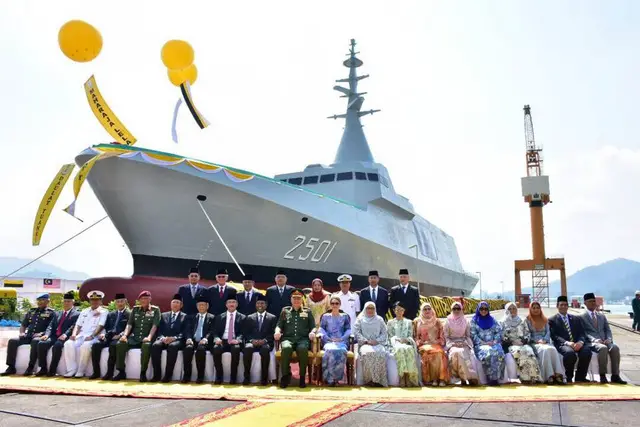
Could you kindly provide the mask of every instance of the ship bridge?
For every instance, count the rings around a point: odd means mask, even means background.
[[[345,114],[336,114],[326,118],[332,119],[345,118],[345,125],[343,135],[333,165],[314,164],[307,166],[303,171],[299,172],[276,175],[275,178],[293,185],[308,187],[316,192],[329,195],[352,203],[359,206],[366,207],[371,204],[405,219],[412,219],[415,215],[413,207],[409,200],[395,192],[387,170],[382,164],[375,162],[362,128],[360,117],[380,111],[379,109],[362,110],[365,92],[358,92],[357,86],[359,81],[369,77],[369,75],[357,75],[356,69],[364,64],[356,56],[359,52],[355,51],[356,41],[352,39],[348,57],[342,64],[349,69],[349,77],[335,81],[339,83],[348,83],[349,88],[337,85],[332,88],[341,93],[341,97],[347,98],[347,108]]]

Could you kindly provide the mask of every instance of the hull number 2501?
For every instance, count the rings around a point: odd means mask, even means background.
[[[337,243],[326,240],[319,241],[321,240],[315,237],[307,238],[307,236],[301,235],[297,235],[294,240],[296,243],[290,250],[286,252],[283,258],[292,260],[295,259],[302,261],[320,262],[325,263],[333,251]]]

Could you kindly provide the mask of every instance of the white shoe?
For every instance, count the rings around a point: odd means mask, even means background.
[[[85,376],[84,373],[81,373],[79,372],[75,374],[74,377],[77,378],[83,378]]]
[[[72,370],[68,371],[63,375],[63,376],[67,378],[73,377],[76,373],[76,371]]]
[[[433,381],[432,384],[432,386],[437,387],[438,385],[438,381]]]

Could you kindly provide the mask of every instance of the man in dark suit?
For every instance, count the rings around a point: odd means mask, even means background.
[[[124,293],[117,293],[115,296],[115,302],[116,310],[109,313],[103,331],[98,337],[98,341],[92,345],[91,351],[93,371],[93,375],[89,379],[96,379],[100,377],[101,373],[100,363],[102,350],[108,346],[108,355],[107,371],[103,379],[106,380],[111,380],[113,376],[116,362],[116,346],[124,331],[128,322],[131,312],[127,305],[127,300]]]
[[[583,328],[582,322],[579,318],[568,313],[568,300],[566,296],[559,296],[557,299],[557,305],[558,313],[549,318],[549,322],[551,338],[558,351],[562,356],[566,375],[567,383],[571,383],[573,379],[574,369],[577,360],[578,366],[575,375],[575,382],[580,383],[586,383],[591,382],[586,378],[592,355],[590,349],[585,345],[586,339]]]
[[[197,378],[196,383],[201,383],[204,381],[206,358],[206,353],[211,347],[213,340],[213,335],[214,315],[208,313],[209,304],[207,295],[199,295],[196,302],[198,313],[191,321],[187,330],[185,345],[183,352],[183,358],[184,366],[182,383],[186,383],[190,382],[192,371],[192,362],[194,351],[195,350],[197,372]]]
[[[360,303],[362,308],[369,301],[375,302],[377,314],[383,318],[386,323],[387,317],[387,313],[389,310],[389,294],[387,290],[379,286],[379,275],[377,271],[374,270],[369,272],[368,282],[369,280],[369,287],[365,288],[360,291]]]
[[[274,347],[274,338],[275,328],[277,324],[278,318],[270,313],[266,312],[267,306],[266,297],[259,293],[256,308],[257,312],[251,314],[245,319],[244,334],[245,344],[243,349],[244,375],[243,385],[250,385],[250,371],[254,352],[259,352],[261,359],[261,385],[267,385],[268,379],[268,372],[270,357],[270,353]]]
[[[183,305],[181,295],[175,294],[171,302],[171,311],[162,314],[156,340],[153,344],[151,351],[153,371],[154,371],[152,382],[157,382],[161,381],[162,366],[161,362],[163,350],[167,349],[167,357],[164,377],[162,377],[162,382],[166,383],[172,380],[174,368],[178,355],[178,351],[184,347],[184,337],[187,331],[189,317],[181,311]]]
[[[216,276],[216,280],[217,284],[211,287],[207,290],[209,295],[209,313],[213,314],[217,316],[226,311],[226,302],[228,298],[232,297],[235,299],[237,292],[235,288],[227,285],[228,275],[227,269],[218,269]]]
[[[38,362],[40,369],[35,376],[55,376],[65,342],[72,332],[79,315],[79,311],[74,308],[74,292],[71,291],[64,294],[63,299],[63,310],[55,313],[55,316],[52,320],[37,346]],[[47,369],[47,355],[48,351],[53,345],[52,358],[49,369]]]
[[[284,270],[279,270],[276,275],[275,278],[276,285],[269,287],[266,292],[267,311],[277,317],[279,317],[283,307],[291,305],[291,295],[295,287],[286,284],[287,280],[286,274]]]
[[[405,318],[412,320],[417,316],[420,306],[420,296],[418,288],[410,285],[409,283],[410,277],[407,269],[400,269],[399,274],[400,285],[395,286],[391,289],[389,305],[392,308],[397,301],[401,301],[405,309]]]
[[[229,297],[226,303],[227,310],[215,318],[214,323],[214,328],[213,337],[214,345],[212,351],[216,375],[215,384],[221,384],[223,377],[222,354],[225,352],[231,352],[231,361],[230,384],[235,384],[237,381],[237,374],[241,351],[243,344],[243,329],[246,316],[237,311],[237,301],[235,297]]]
[[[190,269],[189,276],[188,275],[189,284],[182,285],[177,289],[182,299],[183,305],[182,311],[192,318],[198,311],[196,305],[196,298],[200,295],[207,294],[207,289],[203,286],[199,284],[200,277],[199,268],[195,267]]]
[[[237,310],[241,313],[246,316],[256,312],[256,301],[258,300],[258,296],[261,295],[254,287],[254,282],[251,274],[246,274],[243,279],[244,290],[237,294],[238,308]]]

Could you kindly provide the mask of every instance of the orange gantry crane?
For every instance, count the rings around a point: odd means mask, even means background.
[[[543,207],[550,202],[550,196],[549,177],[542,174],[542,148],[536,145],[530,106],[524,105],[524,122],[525,132],[527,176],[521,178],[522,194],[530,209],[532,246],[532,259],[515,261],[515,296],[519,306],[523,307],[529,305],[529,298],[522,294],[521,277],[520,272],[525,271],[532,271],[532,299],[543,305],[549,306],[549,293],[548,270],[559,270],[561,275],[561,295],[567,296],[565,264],[564,258],[546,258],[543,216]]]

